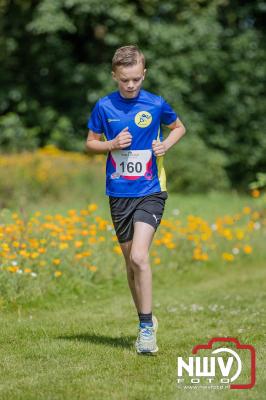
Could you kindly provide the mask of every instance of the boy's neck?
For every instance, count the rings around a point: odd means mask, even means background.
[[[122,92],[118,90],[118,92],[122,99],[127,100],[133,100],[139,97],[140,93],[142,89],[140,89],[137,95],[133,97],[126,97],[122,95],[124,94],[120,93]]]

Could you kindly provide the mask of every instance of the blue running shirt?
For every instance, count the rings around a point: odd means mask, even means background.
[[[163,156],[157,157],[152,153],[152,140],[163,140],[161,124],[169,125],[175,121],[178,117],[171,107],[162,97],[141,89],[137,97],[130,99],[123,98],[118,91],[112,93],[98,100],[88,121],[88,128],[94,132],[104,135],[105,140],[113,140],[126,126],[132,136],[131,145],[121,150],[115,150],[108,153],[106,164],[106,195],[116,197],[139,197],[162,191],[166,191],[166,177],[163,165]]]

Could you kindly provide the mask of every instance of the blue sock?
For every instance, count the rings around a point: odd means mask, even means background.
[[[139,313],[138,313],[140,325],[140,327],[152,327],[153,325],[152,316],[152,312],[147,314]]]

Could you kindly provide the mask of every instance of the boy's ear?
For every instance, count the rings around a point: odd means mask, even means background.
[[[117,81],[117,79],[114,71],[112,71],[112,76],[113,80]]]
[[[143,74],[143,79],[142,80],[146,79],[145,78],[145,76],[147,69],[144,69]]]

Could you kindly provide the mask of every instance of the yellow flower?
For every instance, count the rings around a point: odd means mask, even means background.
[[[176,245],[174,243],[170,242],[171,243],[167,243],[166,246],[167,248],[172,249],[176,248]]]
[[[223,252],[222,257],[225,261],[233,261],[234,259],[234,255],[230,253],[224,253]]]
[[[68,210],[68,215],[71,216],[76,216],[76,210],[74,209],[70,209],[72,210]]]
[[[242,230],[238,229],[236,232],[236,237],[238,240],[242,240],[244,237],[244,232]]]
[[[83,254],[81,253],[79,253],[75,255],[75,259],[79,260],[83,258]]]
[[[201,235],[201,240],[206,241],[207,241],[210,235],[208,233],[204,233],[202,234]]]
[[[29,273],[33,271],[29,268],[25,268],[24,271],[24,273]]]
[[[224,229],[224,237],[228,240],[232,240],[233,238],[233,237],[232,233],[230,229]]]
[[[88,243],[91,244],[93,244],[97,242],[97,239],[95,237],[91,237],[88,239]]]
[[[75,243],[75,247],[78,248],[82,247],[83,245],[83,241],[76,241]]]
[[[80,213],[82,216],[87,216],[89,214],[88,210],[81,210]]]
[[[104,220],[98,221],[99,223],[98,228],[99,226],[99,230],[106,230],[107,224],[108,226],[108,221]]]
[[[158,257],[157,256],[154,260],[154,264],[158,265],[159,264],[161,263],[161,259]]]
[[[260,191],[256,189],[252,190],[251,194],[253,198],[258,198],[260,195]]]
[[[19,269],[19,267],[17,266],[10,266],[6,267],[7,270],[14,273],[18,271]]]
[[[224,223],[228,225],[233,225],[234,221],[232,217],[228,215],[224,216]]]
[[[60,243],[59,248],[61,250],[67,249],[69,247],[68,243]]]
[[[62,262],[61,261],[60,259],[53,259],[53,261],[52,261],[54,265],[58,265]]]
[[[115,246],[114,245],[113,250],[116,254],[122,254],[122,250],[121,250],[120,246]]]
[[[30,254],[30,253],[25,250],[22,250],[18,253],[23,257],[28,258]]]
[[[37,258],[39,255],[39,253],[38,252],[34,252],[30,254],[30,257],[33,259]]]
[[[243,208],[243,213],[247,215],[248,214],[250,214],[251,210],[251,208],[247,206]]]
[[[95,211],[95,209],[96,211],[98,207],[97,204],[93,203],[89,205],[88,206],[88,210],[91,212]]]
[[[3,251],[5,252],[9,252],[10,250],[9,246],[7,245],[9,244],[3,243],[2,246]]]
[[[251,254],[253,250],[251,246],[249,245],[245,245],[243,248],[244,253],[247,254]]]
[[[58,270],[54,272],[54,276],[56,277],[60,277],[62,274],[62,272]]]
[[[84,258],[85,257],[91,256],[92,252],[90,250],[86,250],[88,251],[85,251],[82,253]]]
[[[96,266],[92,265],[88,267],[90,271],[95,272],[96,272],[97,268]]]
[[[254,229],[254,223],[255,225],[254,221],[250,220],[247,225],[247,230],[249,231],[253,231]]]

